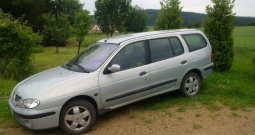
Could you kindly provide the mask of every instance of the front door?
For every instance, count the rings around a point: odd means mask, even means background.
[[[101,98],[102,103],[105,108],[117,105],[116,106],[131,102],[138,99],[150,94],[149,85],[150,87],[150,72],[149,67],[146,63],[145,56],[145,46],[143,41],[139,42],[136,42],[128,45],[121,49],[111,61],[108,65],[110,65],[100,72],[99,77],[100,92]],[[120,71],[113,73],[103,73],[107,68],[113,64],[117,64],[121,67]]]

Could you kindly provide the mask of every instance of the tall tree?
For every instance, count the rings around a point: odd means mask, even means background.
[[[0,7],[3,11],[3,12],[12,14],[13,17],[17,18],[22,17],[23,22],[24,21],[27,21],[28,25],[32,27],[34,31],[38,31],[42,30],[42,23],[40,18],[43,13],[49,12],[50,7],[49,9],[47,6],[47,1],[49,4],[49,1],[43,0],[0,0]]]
[[[126,20],[126,30],[129,32],[141,32],[145,30],[147,25],[148,20],[148,16],[145,10],[141,8],[138,6],[134,6],[133,8],[132,6],[131,14],[128,20],[127,22]]]
[[[44,44],[51,45],[55,45],[56,47],[56,53],[58,53],[58,47],[61,46],[65,45],[65,44],[71,33],[71,26],[67,15],[63,13],[58,13],[57,15],[51,14],[48,13],[48,14],[43,15],[44,23],[44,29],[43,33],[45,41],[47,41],[48,42]]]
[[[42,15],[49,13],[57,15],[59,12],[64,13],[68,15],[69,22],[70,21],[73,25],[75,12],[79,11],[83,9],[83,4],[80,3],[79,0],[0,0],[0,8],[6,13],[10,13],[16,18],[23,17],[23,21],[27,21],[28,25],[32,27],[34,31],[42,31],[43,29],[43,24]]]
[[[216,71],[227,71],[232,67],[233,57],[234,59],[233,46],[233,42],[234,44],[233,37],[233,31],[234,25],[233,25],[235,18],[235,14],[232,10],[234,6],[234,0],[210,0],[213,2],[213,6],[209,6],[209,4],[206,8],[206,11],[208,16],[204,21],[204,30],[210,41],[211,42],[214,55],[214,59],[215,67]]]
[[[80,51],[81,43],[83,42],[85,34],[86,36],[88,32],[90,27],[91,22],[89,14],[89,12],[85,10],[84,11],[80,11],[75,14],[75,21],[73,27],[74,29],[74,33],[79,44],[78,45],[78,55]]]
[[[131,0],[97,0],[95,3],[96,8],[95,15],[96,18],[98,22],[102,29],[103,33],[104,33],[108,36],[112,36],[115,31],[116,30],[123,31],[123,29],[125,29],[124,25],[130,13],[131,4]]]
[[[180,1],[178,0],[163,0],[160,2],[161,6],[161,11],[160,11],[156,20],[155,27],[153,28],[157,30],[174,29],[178,29],[182,27],[182,22],[183,20],[181,16],[182,8],[181,6],[180,8]]]
[[[72,25],[74,22],[75,13],[79,11],[82,11],[83,9],[84,4],[82,4],[78,1],[80,0],[50,0],[50,5],[51,13],[52,13],[56,15],[59,13],[63,13],[67,15],[69,20]]]

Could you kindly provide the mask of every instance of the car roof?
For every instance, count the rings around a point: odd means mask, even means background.
[[[125,41],[127,41],[133,39],[144,37],[147,37],[157,35],[174,34],[185,34],[189,33],[196,32],[196,33],[200,31],[199,30],[191,29],[180,29],[176,30],[170,30],[154,31],[148,32],[136,33],[123,35],[117,36],[112,37],[103,39],[97,42],[101,42],[110,43],[119,44]]]

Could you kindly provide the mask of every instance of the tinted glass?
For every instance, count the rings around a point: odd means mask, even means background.
[[[177,37],[173,37],[169,38],[170,40],[170,42],[172,46],[175,56],[176,56],[180,55],[184,53],[184,50],[182,45]]]
[[[152,62],[155,62],[167,59],[173,57],[173,52],[169,42],[168,38],[163,38],[165,39],[160,39],[150,40],[149,43],[151,54],[151,58]]]
[[[145,65],[145,55],[144,42],[142,41],[143,42],[138,42],[128,45],[121,50],[113,59],[111,63],[112,64],[116,64],[120,65],[122,71],[123,70],[124,70]]]
[[[72,60],[71,59],[70,64],[74,65],[78,65],[83,67],[86,70],[91,72],[97,70],[103,63],[112,53],[118,46],[119,45],[104,43],[98,43],[94,45],[93,45],[90,47],[89,47],[78,55]]]
[[[207,43],[205,39],[202,35],[198,34],[190,34],[186,35],[182,35],[185,41],[188,46],[190,52],[198,50],[203,48],[207,46]]]

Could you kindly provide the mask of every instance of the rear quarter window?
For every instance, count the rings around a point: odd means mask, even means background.
[[[190,52],[192,52],[206,47],[207,46],[207,42],[203,36],[199,34],[185,34],[181,36],[183,37],[185,41],[188,46]]]

